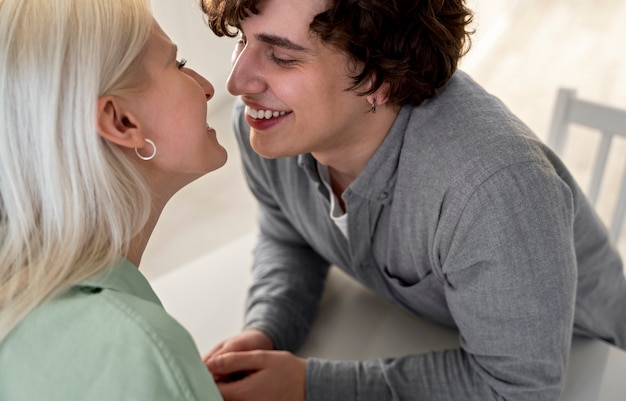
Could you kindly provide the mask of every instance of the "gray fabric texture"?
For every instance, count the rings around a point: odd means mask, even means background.
[[[274,341],[276,348],[296,351],[305,340],[315,316],[329,266],[336,265],[358,281],[400,306],[430,320],[459,330],[461,348],[390,359],[366,361],[338,361],[309,358],[307,365],[307,400],[430,400],[557,400],[562,388],[572,334],[587,335],[626,348],[626,285],[622,263],[601,222],[561,160],[497,99],[489,94],[460,70],[435,97],[418,107],[404,106],[381,146],[343,196],[348,211],[349,242],[329,218],[329,193],[320,181],[312,155],[268,160],[252,151],[241,102],[236,105],[234,123],[249,186],[259,202],[260,232],[254,256],[253,283],[248,298],[246,325],[264,330]]]

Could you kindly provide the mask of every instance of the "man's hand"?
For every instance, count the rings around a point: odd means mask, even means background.
[[[241,351],[264,350],[273,350],[274,346],[272,341],[266,334],[259,330],[255,329],[248,329],[228,339],[223,341],[216,346],[203,358],[205,365],[208,365],[209,361],[213,358],[224,353]]]
[[[256,350],[254,351],[224,352],[208,359],[207,366],[215,378],[219,390],[225,401],[305,401],[306,360],[285,351],[268,351]]]

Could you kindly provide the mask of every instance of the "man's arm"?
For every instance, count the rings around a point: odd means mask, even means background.
[[[307,401],[358,400],[379,400],[384,399],[446,401],[451,400],[557,400],[562,388],[572,335],[576,280],[576,261],[574,252],[573,229],[574,208],[570,190],[554,173],[535,163],[520,163],[489,177],[471,195],[440,253],[446,300],[460,332],[461,348],[406,356],[401,358],[366,361],[335,361],[310,358],[307,365]],[[421,341],[417,332],[414,341]]]
[[[284,215],[273,191],[271,179],[263,165],[264,161],[250,146],[249,137],[249,127],[244,119],[243,103],[237,103],[234,109],[234,128],[241,152],[243,166],[247,182],[259,205],[259,236],[254,252],[253,271],[253,283],[249,291],[245,327],[260,329],[272,339],[275,349],[294,351],[304,342],[317,312],[319,302],[330,265],[309,246]]]

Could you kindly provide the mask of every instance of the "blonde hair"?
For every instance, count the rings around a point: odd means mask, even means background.
[[[153,27],[150,0],[0,0],[0,342],[34,308],[50,297],[102,270],[124,256],[129,243],[147,221],[150,205],[149,192],[139,173],[117,147],[102,139],[96,132],[96,110],[98,97],[110,94],[126,94],[138,87],[141,79],[141,55]]]

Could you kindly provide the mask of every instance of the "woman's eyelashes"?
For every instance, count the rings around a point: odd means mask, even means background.
[[[184,59],[184,58],[179,61],[177,61],[178,70],[179,69],[180,69],[184,68],[187,63],[187,59]]]

